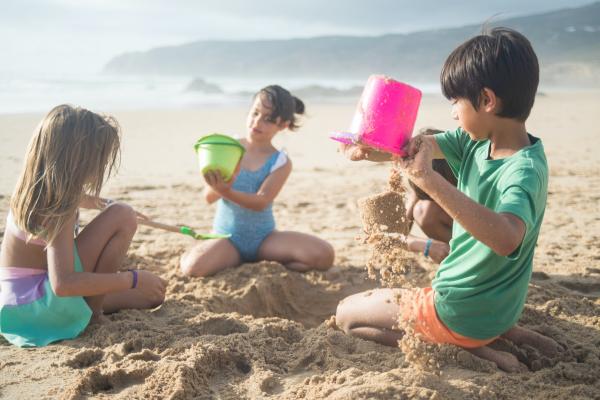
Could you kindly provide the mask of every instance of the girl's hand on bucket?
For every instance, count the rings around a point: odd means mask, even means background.
[[[223,178],[218,170],[209,170],[204,174],[204,178],[207,184],[216,192],[223,197],[226,194],[231,190],[231,187],[235,179],[233,177],[230,181],[226,182]]]

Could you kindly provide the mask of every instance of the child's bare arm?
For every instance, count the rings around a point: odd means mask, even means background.
[[[206,201],[209,205],[213,203],[221,198],[221,195],[217,192],[213,190],[210,186],[206,186],[203,191],[204,197]]]
[[[75,221],[74,215],[65,225],[54,241],[48,245],[47,254],[49,280],[56,295],[61,296],[93,296],[128,289],[132,286],[133,280],[132,274],[128,273],[115,273],[99,274],[87,272],[75,272],[73,268],[74,264],[74,257],[73,250],[74,244],[72,227]]]
[[[497,213],[471,199],[462,193],[439,174],[433,170],[431,161],[436,148],[439,152],[439,148],[433,137],[423,137],[420,142],[411,144],[408,149],[409,157],[397,160],[400,168],[408,175],[409,179],[422,189],[439,205],[443,208],[454,221],[458,223],[475,238],[489,247],[499,255],[507,256],[517,249],[523,239],[525,232],[525,224],[520,218],[508,213]]]
[[[433,171],[427,176],[415,183],[431,196],[450,216],[475,238],[489,247],[496,253],[503,256],[508,256],[518,248],[524,237],[526,230],[525,223],[515,215],[508,213],[498,213],[474,201],[458,190],[438,173]]]

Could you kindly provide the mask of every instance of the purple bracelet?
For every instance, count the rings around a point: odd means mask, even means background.
[[[132,269],[128,269],[132,274],[133,275],[133,279],[131,289],[135,289],[137,285],[138,278],[138,274],[137,270]]]

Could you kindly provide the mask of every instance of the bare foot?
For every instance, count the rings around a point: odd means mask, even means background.
[[[528,368],[517,359],[514,355],[507,352],[495,350],[487,346],[471,349],[465,349],[474,355],[483,359],[494,362],[501,370],[508,372],[527,372]]]
[[[104,315],[102,314],[93,314],[90,320],[90,325],[92,324],[97,325],[101,325],[108,324],[110,321],[110,319]]]
[[[551,358],[555,357],[564,350],[556,341],[549,337],[548,337],[529,329],[515,325],[515,326],[501,336],[517,345],[527,344],[537,349],[544,355]]]

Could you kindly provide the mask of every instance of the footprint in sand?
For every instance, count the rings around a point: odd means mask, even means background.
[[[104,351],[97,349],[87,349],[77,353],[71,358],[64,362],[64,365],[70,367],[74,369],[80,369],[87,368],[99,361],[104,357]]]
[[[92,394],[100,394],[111,395],[116,394],[128,387],[142,383],[152,372],[152,368],[143,368],[130,370],[118,369],[103,373],[96,367],[87,372],[82,376],[78,380],[75,384],[66,390],[66,397],[73,398],[77,398]]]
[[[571,281],[564,280],[558,282],[559,285],[572,291],[578,292],[583,295],[588,296],[596,297],[600,297],[600,282],[593,282]]]

